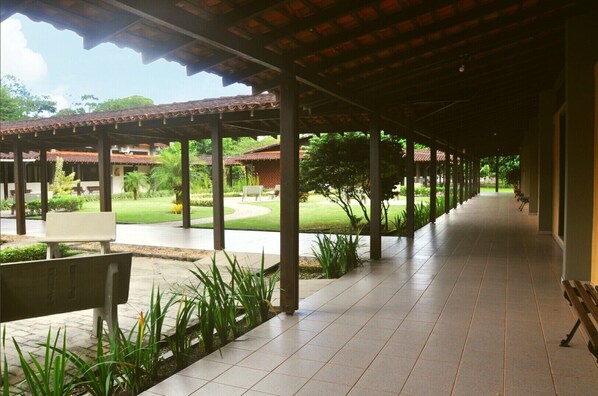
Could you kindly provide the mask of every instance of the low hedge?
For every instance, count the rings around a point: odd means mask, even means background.
[[[7,247],[0,250],[0,263],[5,263],[26,261],[41,260],[46,259],[46,244],[40,243],[24,247]],[[64,257],[74,254],[70,249],[68,245],[63,244],[59,244],[61,256]]]
[[[48,203],[48,210],[72,212],[79,210],[82,208],[84,201],[83,197],[79,196],[69,195],[55,195]]]

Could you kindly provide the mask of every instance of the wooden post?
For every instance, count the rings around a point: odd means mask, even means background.
[[[46,215],[48,211],[48,188],[47,155],[46,148],[41,146],[39,155],[40,161],[40,189],[41,197],[40,195],[41,203],[41,216],[43,221],[47,220],[46,219]]]
[[[8,172],[8,163],[4,163],[2,167],[3,171],[3,194],[4,192],[3,198],[8,200],[9,196],[8,179],[9,170]]]
[[[370,258],[376,260],[381,259],[381,204],[382,198],[381,193],[380,160],[380,147],[381,133],[379,123],[379,119],[377,115],[372,115],[370,126],[370,216]]]
[[[430,179],[430,222],[434,224],[437,216],[436,210],[437,192],[437,148],[435,139],[432,140],[430,147],[430,169],[429,173]]]
[[[495,192],[498,193],[499,191],[499,157],[497,154],[495,157]]]
[[[111,197],[111,192],[112,188],[111,184],[111,160],[110,162],[111,148],[108,134],[101,133],[98,137],[98,159],[100,191],[100,211],[105,212],[112,212]]]
[[[451,169],[450,152],[448,144],[445,149],[444,181],[444,189],[445,209],[444,207],[445,215],[449,213],[451,208],[450,201],[451,173]]]
[[[410,126],[407,135],[406,142],[407,146],[406,151],[406,235],[409,239],[414,237],[415,225],[414,180],[414,141],[412,128]]]
[[[182,228],[191,228],[190,203],[190,171],[189,148],[189,143],[188,139],[183,139],[180,141],[181,151],[181,187],[182,209]]]
[[[211,119],[210,125],[212,149],[212,185],[213,207],[213,226],[214,250],[223,250],[225,246],[224,205],[223,195],[224,191],[223,182],[223,149],[222,142],[223,130],[221,122],[218,115],[214,115]]]
[[[459,169],[458,171],[460,161],[458,156],[457,155],[457,151],[455,151],[453,158],[453,203],[451,207],[456,208],[458,204],[459,179]]]
[[[282,311],[291,314],[299,307],[299,277],[298,272],[299,250],[299,160],[298,111],[298,90],[295,75],[286,71],[281,73],[280,100],[281,168],[280,213],[280,230],[281,306]]]
[[[22,151],[22,146],[18,140],[13,144],[14,166],[15,202],[16,224],[16,229],[17,235],[26,235],[25,206],[24,195],[26,187]]]
[[[461,157],[461,161],[459,163],[459,204],[463,206],[463,201],[465,198],[465,172],[463,168],[464,168],[467,161],[465,157]]]

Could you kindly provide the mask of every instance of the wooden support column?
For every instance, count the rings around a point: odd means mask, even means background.
[[[18,140],[13,144],[14,166],[15,202],[16,224],[16,229],[17,235],[26,235],[25,209],[25,203],[24,196],[26,187],[24,169],[22,148],[21,144]]]
[[[381,203],[382,199],[381,188],[380,153],[380,146],[381,134],[379,120],[378,116],[372,115],[370,126],[370,259],[377,260],[381,258]]]
[[[459,181],[459,168],[460,160],[458,156],[456,150],[453,156],[453,198],[453,203],[451,207],[456,208],[458,204]]]
[[[448,144],[445,149],[444,176],[444,195],[445,203],[444,208],[445,214],[449,214],[451,207],[450,203],[451,181],[451,168],[450,153]]]
[[[189,143],[188,139],[183,139],[180,141],[181,151],[181,183],[182,213],[182,228],[190,228],[191,226],[190,194],[190,171],[189,148]]]
[[[598,10],[572,18],[566,21],[565,56],[565,82],[566,116],[565,153],[564,247],[563,278],[589,281],[591,277],[592,259],[592,244],[597,242],[593,239],[593,210],[596,210],[593,200],[594,186],[594,127],[596,109],[598,105],[595,101],[595,65],[598,58],[598,40],[589,38],[598,36]]]
[[[9,171],[8,170],[8,163],[4,163],[1,168],[3,172],[3,199],[8,199],[9,197],[8,178]]]
[[[554,121],[553,121],[557,103],[555,91],[550,90],[540,92],[539,99],[538,130],[538,173],[538,229],[540,233],[547,234],[552,234],[553,218],[553,191],[554,179],[553,175],[554,159]]]
[[[223,138],[223,127],[218,115],[214,115],[210,122],[211,133],[212,155],[212,184],[213,206],[213,226],[214,250],[223,250],[225,246],[224,205],[224,184],[223,178],[224,172],[222,136]]]
[[[414,238],[415,224],[414,179],[414,136],[411,126],[407,132],[406,145],[407,143],[406,154],[406,236],[409,238]]]
[[[459,161],[459,171],[458,175],[459,179],[459,204],[463,206],[463,198],[465,194],[465,173],[463,169],[465,165],[465,157],[461,157],[461,161]]]
[[[40,188],[41,210],[41,214],[42,220],[46,221],[46,215],[48,211],[48,179],[47,156],[47,152],[45,147],[41,147],[39,156],[40,162]]]
[[[98,167],[100,190],[100,211],[105,212],[111,212],[112,208],[111,193],[112,189],[111,176],[111,163],[110,159],[111,151],[111,147],[108,134],[102,133],[98,137]]]
[[[437,147],[435,139],[432,140],[430,147],[430,169],[429,173],[430,179],[430,222],[435,224],[437,213],[436,214],[437,191]]]
[[[299,298],[299,276],[298,272],[299,254],[299,147],[298,120],[298,89],[295,75],[284,71],[281,75],[280,96],[281,170],[280,211],[280,229],[281,307],[281,311],[291,314],[298,308]]]
[[[470,197],[471,186],[470,184],[471,180],[470,173],[470,161],[468,157],[465,161],[464,184],[464,200],[467,201]]]
[[[496,177],[495,184],[495,192],[499,193],[499,157],[497,154],[495,157],[495,179]]]

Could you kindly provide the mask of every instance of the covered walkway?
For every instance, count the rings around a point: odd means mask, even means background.
[[[550,236],[538,234],[536,217],[518,211],[516,201],[508,194],[482,194],[418,232],[415,239],[384,238],[383,258],[352,272],[301,302],[300,308],[292,317],[282,314],[247,334],[244,342],[232,343],[151,389],[144,395],[259,395],[266,394],[337,395],[398,395],[590,395],[598,389],[598,368],[585,346],[585,341],[579,333],[568,348],[559,348],[559,342],[575,321],[560,290],[562,252]]]

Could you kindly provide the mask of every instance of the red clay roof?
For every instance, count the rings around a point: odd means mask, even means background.
[[[47,162],[55,162],[57,157],[62,157],[65,163],[98,163],[98,154],[94,152],[54,151],[47,152]],[[120,154],[112,153],[110,157],[112,164],[143,165],[149,165],[156,164],[161,156],[145,155],[138,155]],[[37,161],[39,160],[39,153],[35,152],[31,152],[27,153],[23,153],[23,159],[33,159]],[[12,153],[0,153],[0,158],[10,160],[14,158]]]
[[[280,160],[280,151],[269,151],[265,152],[250,152],[240,155],[234,157],[236,161],[245,162],[251,161],[274,160]],[[299,152],[299,159],[303,158],[305,151],[301,150]]]
[[[274,109],[279,107],[279,103],[273,94],[263,94],[252,96],[248,95],[244,96],[226,97],[185,102],[142,107],[122,110],[74,115],[8,122],[4,121],[0,122],[0,135],[6,135],[56,129],[100,125],[130,122],[136,122],[155,119],[165,119],[203,114],[214,114],[239,111]]]

